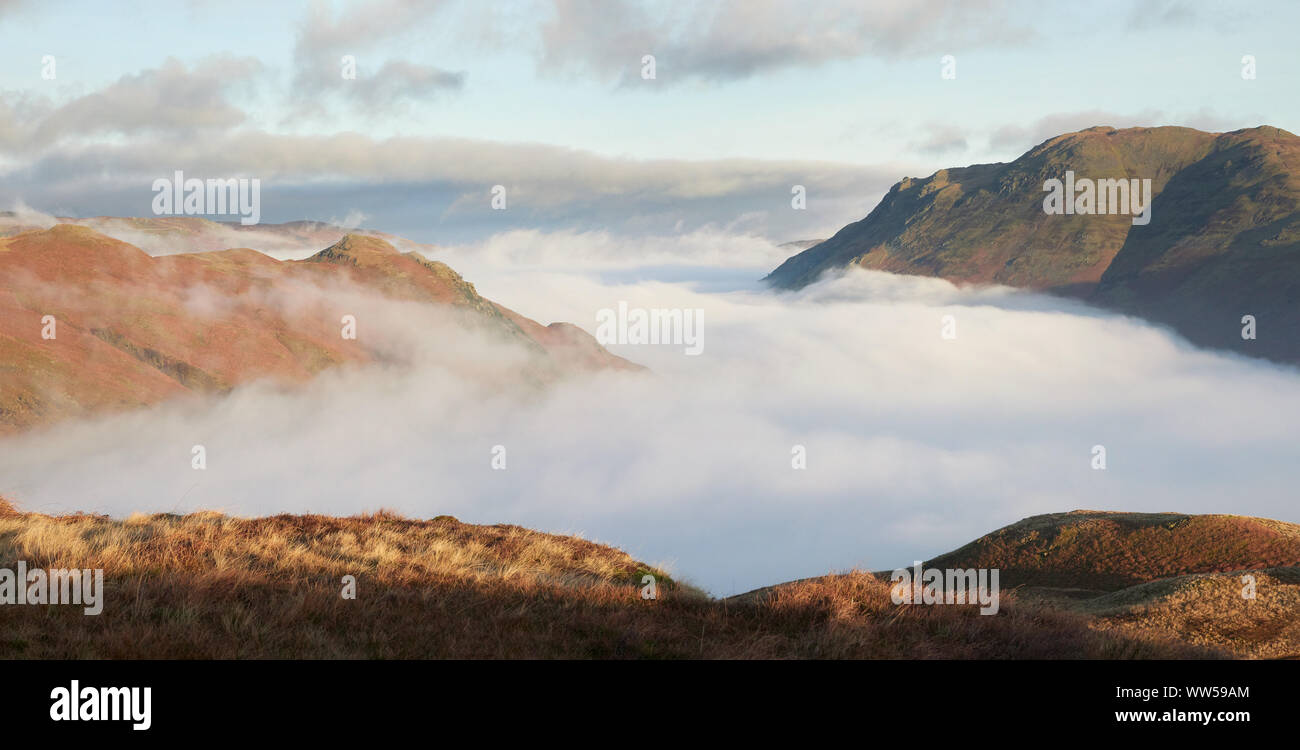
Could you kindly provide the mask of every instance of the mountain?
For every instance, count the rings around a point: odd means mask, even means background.
[[[897,273],[942,277],[958,283],[1001,284],[1078,297],[1096,305],[1171,326],[1194,343],[1287,362],[1300,362],[1300,138],[1286,131],[1266,126],[1217,134],[1179,127],[1113,129],[1099,126],[1048,139],[1014,161],[941,170],[930,177],[899,181],[865,218],[843,228],[831,238],[787,259],[765,279],[777,288],[796,289],[811,283],[828,271],[854,266]],[[1067,172],[1086,180],[1151,180],[1149,224],[1128,213],[1046,214],[1047,180],[1066,180]],[[1242,339],[1242,316],[1255,316],[1257,339]],[[1111,207],[1121,195],[1116,185],[1105,191]],[[1098,189],[1084,206],[1095,210],[1103,191]]]
[[[284,262],[247,248],[156,256],[78,224],[60,224],[0,240],[0,434],[65,418],[148,405],[188,393],[217,393],[262,378],[298,383],[336,365],[403,361],[411,347],[393,339],[383,316],[400,314],[391,306],[409,304],[411,315],[428,317],[436,329],[427,331],[430,348],[443,336],[449,366],[465,370],[480,366],[470,357],[456,355],[464,339],[502,344],[517,352],[516,360],[497,364],[508,375],[538,382],[590,369],[641,369],[607,352],[581,329],[558,322],[545,327],[485,298],[448,266],[414,252],[402,253],[381,237],[349,234],[309,258]],[[342,336],[342,318],[351,313],[366,334],[350,339]]]

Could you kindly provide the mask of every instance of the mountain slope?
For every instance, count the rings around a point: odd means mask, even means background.
[[[828,240],[788,259],[766,278],[777,288],[800,288],[828,271],[855,266],[898,273],[937,276],[961,283],[1001,284],[1078,296],[1098,305],[1168,324],[1196,343],[1284,361],[1300,360],[1300,137],[1276,128],[1263,127],[1218,134],[1177,127],[1115,129],[1096,127],[1050,139],[1012,162],[942,170],[925,179],[906,179],[896,184],[865,219],[847,226]],[[1043,209],[1045,180],[1064,178],[1068,170],[1085,179],[1151,179],[1152,200],[1150,224],[1134,224],[1129,214],[1046,214]],[[1241,317],[1255,315],[1259,338],[1243,341]]]
[[[279,261],[247,248],[152,257],[135,247],[77,225],[61,224],[0,240],[0,433],[81,415],[139,407],[187,393],[217,393],[262,378],[298,383],[329,367],[350,363],[401,362],[416,354],[412,342],[395,337],[391,330],[417,318],[430,326],[418,348],[436,351],[441,343],[449,366],[467,370],[477,367],[494,368],[533,383],[568,373],[600,368],[641,369],[605,351],[586,333],[575,327],[560,338],[553,330],[500,308],[444,264],[405,252],[374,236],[350,235],[303,261]],[[506,348],[515,353],[481,365],[464,351],[475,342]],[[344,314],[358,319],[355,339],[343,335]]]

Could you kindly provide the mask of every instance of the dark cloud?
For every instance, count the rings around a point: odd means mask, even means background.
[[[866,167],[828,163],[739,159],[709,161],[624,159],[540,144],[511,144],[465,139],[407,137],[379,139],[353,133],[324,136],[292,136],[243,131],[223,137],[66,146],[10,173],[0,188],[0,206],[22,201],[43,211],[78,216],[151,214],[152,181],[182,168],[192,178],[251,176],[261,180],[262,222],[321,219],[361,211],[371,225],[424,241],[465,240],[516,228],[610,228],[637,234],[668,234],[700,227],[744,224],[745,231],[787,239],[821,236],[865,215],[890,185],[909,170],[903,166]],[[492,210],[489,191],[497,184],[507,189],[507,210]],[[806,211],[791,207],[791,188],[803,184],[807,193]]]
[[[576,71],[625,84],[639,81],[642,55],[656,56],[656,82],[662,85],[691,79],[734,80],[775,69],[869,56],[892,58],[924,50],[1013,43],[1028,37],[1029,32],[1017,23],[1014,0],[917,0],[905,3],[894,0],[838,0],[810,3],[787,0],[731,0],[650,8],[635,0],[554,0],[554,14],[542,30],[542,68],[560,71]]]

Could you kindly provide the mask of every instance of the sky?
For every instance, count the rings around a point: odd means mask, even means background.
[[[1292,93],[1300,58],[1289,31],[1300,26],[1300,6],[1289,2],[1021,2],[1014,0],[857,0],[670,3],[572,0],[504,2],[150,2],[94,3],[9,1],[0,4],[0,27],[8,41],[0,54],[0,206],[21,205],[64,216],[148,214],[153,180],[181,169],[200,177],[248,176],[262,180],[263,222],[348,219],[433,244],[479,241],[506,229],[594,230],[666,237],[710,226],[785,241],[823,237],[864,215],[896,180],[972,163],[1009,160],[1052,135],[1094,125],[1183,125],[1218,131],[1268,124],[1295,132],[1300,126],[1300,103]],[[500,183],[511,197],[505,212],[489,208],[489,191]],[[789,205],[794,184],[808,191],[805,211]],[[1243,56],[1255,57],[1256,78],[1242,78]],[[342,77],[344,55],[356,58],[356,78]],[[655,78],[642,78],[643,56],[655,58]],[[955,59],[955,77],[942,78],[944,56]]]

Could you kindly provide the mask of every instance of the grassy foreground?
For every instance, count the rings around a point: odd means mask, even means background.
[[[1300,525],[1261,518],[1223,514],[1135,513],[1078,511],[1030,517],[995,531],[927,563],[937,568],[999,567],[1004,586],[1014,586],[1023,604],[1079,613],[1089,617],[1093,629],[1109,632],[1164,636],[1250,658],[1300,658]]]
[[[243,519],[214,514],[132,516],[123,520],[88,515],[52,516],[22,512],[0,503],[0,569],[26,560],[28,567],[105,569],[104,613],[86,617],[77,606],[0,606],[0,658],[1044,658],[1213,658],[1231,655],[1225,650],[1176,642],[1163,634],[1093,627],[1085,613],[1021,605],[1014,592],[1004,591],[999,615],[980,616],[976,606],[896,606],[886,584],[870,573],[854,573],[786,584],[752,596],[717,601],[616,549],[575,538],[544,534],[512,526],[467,525],[449,517],[412,521],[387,512],[353,517],[289,516]],[[657,599],[641,598],[642,577],[649,573],[658,579]],[[356,576],[356,599],[342,598],[342,578]]]

